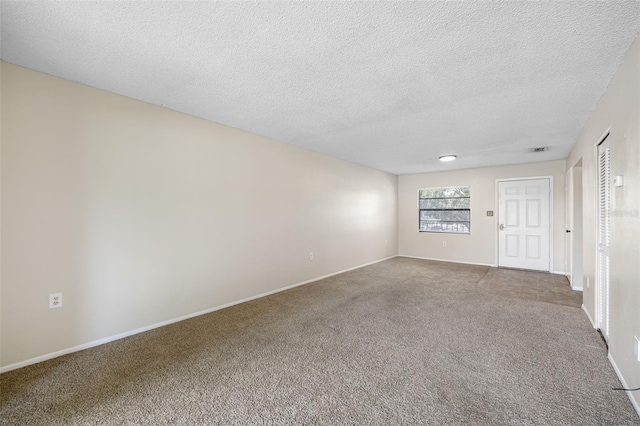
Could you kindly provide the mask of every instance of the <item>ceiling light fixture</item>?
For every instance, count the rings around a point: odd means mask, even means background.
[[[445,155],[439,157],[439,160],[443,162],[449,162],[454,160],[458,157],[455,155]]]

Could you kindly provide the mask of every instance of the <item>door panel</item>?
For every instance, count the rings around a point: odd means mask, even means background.
[[[598,289],[596,293],[598,298],[598,326],[602,333],[604,338],[608,340],[609,332],[609,298],[610,276],[609,248],[610,240],[610,214],[611,206],[610,183],[610,155],[609,140],[606,138],[598,147],[598,195],[599,199],[598,214],[598,258],[597,265],[598,271],[597,275],[598,279],[597,284]]]
[[[506,226],[511,227],[519,227],[519,200],[505,200],[506,218]]]
[[[526,187],[526,191],[525,191],[527,195],[533,195],[540,194],[541,192],[541,188],[537,185],[527,185]]]
[[[549,271],[550,265],[550,179],[517,180],[503,181],[498,182],[498,220],[500,225],[499,236],[498,265],[505,267]]]
[[[507,234],[505,236],[505,245],[506,243],[505,253],[507,257],[518,258],[519,256],[519,235]]]
[[[540,205],[540,200],[534,199],[527,199],[526,202],[527,211],[526,218],[526,227],[540,227],[540,218],[541,214]]]
[[[541,240],[540,236],[535,235],[527,235],[526,238],[527,245],[526,243],[527,250],[526,255],[527,259],[532,259],[539,260],[541,257]]]

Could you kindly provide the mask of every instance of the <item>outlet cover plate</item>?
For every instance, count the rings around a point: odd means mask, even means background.
[[[63,307],[62,306],[62,293],[54,293],[49,295],[49,309],[54,309]]]

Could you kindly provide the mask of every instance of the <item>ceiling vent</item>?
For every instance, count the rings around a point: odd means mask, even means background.
[[[535,148],[531,148],[530,151],[534,153],[547,151],[548,149],[548,147],[537,147]]]

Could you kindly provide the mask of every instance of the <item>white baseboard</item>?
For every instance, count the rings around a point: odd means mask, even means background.
[[[628,388],[630,387],[625,380],[614,360],[609,352],[608,358],[616,373],[621,383],[624,388]],[[624,391],[629,398],[634,408],[640,417],[640,402],[633,392],[628,391]]]
[[[565,275],[567,274],[563,271],[553,271],[550,273],[554,274],[561,275]]]
[[[414,258],[415,259],[428,260],[444,262],[460,264],[464,264],[473,265],[483,266],[496,267],[496,265],[494,264],[479,263],[471,262],[467,262],[451,260],[434,258],[405,255],[401,254],[396,257]]]
[[[571,286],[572,290],[577,291],[583,291],[583,287],[581,285],[580,287],[576,286],[572,286],[572,288]]]
[[[264,297],[327,278],[397,257],[396,255],[381,259],[308,280],[253,296],[208,309],[185,315],[136,329],[86,343],[69,348],[43,355],[2,367],[0,367],[0,374],[58,357],[64,355],[98,346],[140,333],[195,317],[210,313],[249,301]]]
[[[584,304],[582,304],[581,307],[584,312],[589,320],[591,324],[594,329],[597,328],[595,324],[595,323],[591,317]]]

